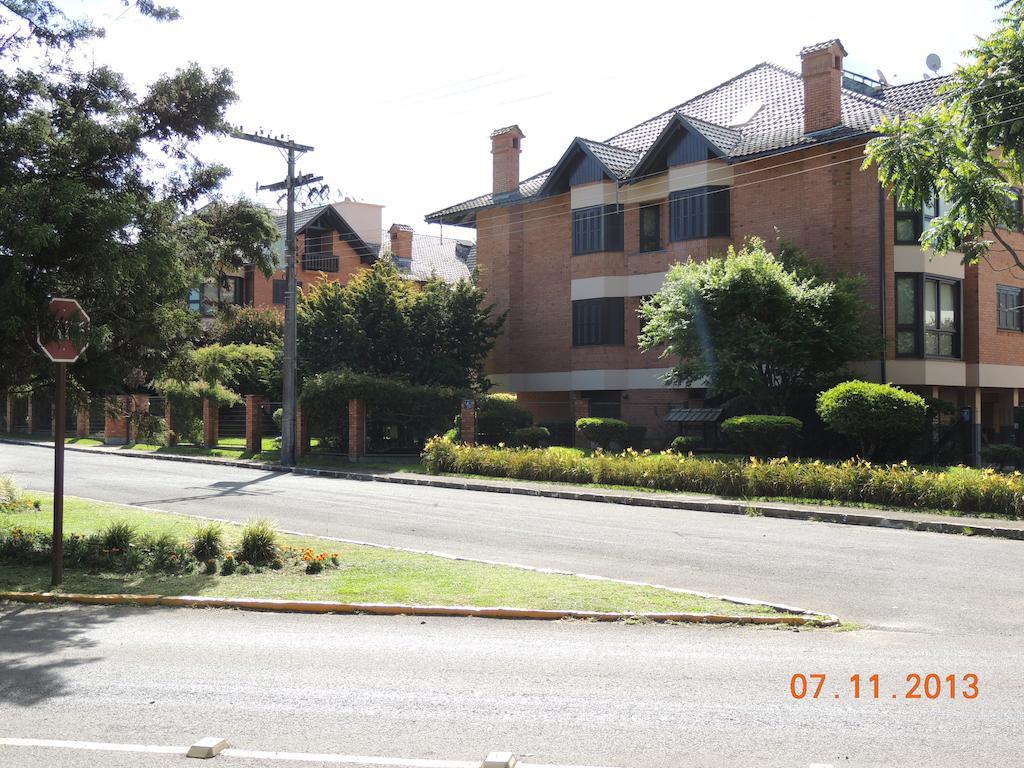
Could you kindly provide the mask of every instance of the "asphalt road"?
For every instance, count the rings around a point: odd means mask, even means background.
[[[1020,729],[1024,719],[1020,680],[1024,652],[1018,637],[979,642],[869,630],[838,632],[686,626],[647,626],[367,617],[295,616],[224,611],[0,607],[0,736],[174,745],[215,734],[244,749],[477,761],[490,750],[509,749],[533,763],[612,766],[930,766],[1019,765]],[[184,759],[0,746],[0,766],[182,765]],[[905,700],[907,672],[978,673],[981,693],[977,699]],[[793,701],[788,682],[795,671],[828,675],[821,698]],[[849,675],[880,674],[880,698],[853,699]],[[213,764],[287,766],[283,763],[218,758]]]
[[[1024,543],[1012,541],[718,514],[301,476],[240,468],[67,452],[66,487],[67,494],[241,521],[253,516],[271,516],[287,529],[304,532],[663,584],[719,594],[745,596],[829,612],[862,625],[931,634],[1021,637],[1024,633]],[[52,488],[52,452],[49,448],[0,444],[0,473],[12,473],[24,487],[44,490]]]
[[[1017,542],[285,475],[237,468],[68,453],[67,493],[236,520],[265,514],[294,530],[757,597],[833,612],[868,628],[849,632],[388,618],[283,616],[235,612],[6,607],[0,621],[0,736],[176,745],[207,735],[224,736],[241,749],[473,760],[494,749],[512,749],[536,763],[638,766],[688,765],[984,766],[1017,764],[1024,716],[1024,545]],[[0,766],[172,765],[180,758],[0,746]],[[982,694],[976,699],[903,699],[910,673],[978,674]],[[0,445],[0,470],[29,488],[49,489],[52,453],[45,448]],[[790,675],[799,672],[828,674],[822,698],[795,702],[789,694]],[[849,677],[880,675],[881,698],[852,699]],[[290,764],[217,758],[227,766]]]

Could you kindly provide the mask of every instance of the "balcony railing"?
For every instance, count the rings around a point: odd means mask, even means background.
[[[333,249],[329,247],[325,248],[316,248],[304,249],[301,258],[302,268],[307,271],[332,272],[339,272],[339,256],[333,252]]]

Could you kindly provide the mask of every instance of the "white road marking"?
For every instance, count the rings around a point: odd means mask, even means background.
[[[358,765],[390,766],[394,768],[479,768],[481,760],[449,760],[356,755],[261,751],[229,748],[220,752],[216,759],[231,758]],[[0,737],[0,747],[37,747],[97,751],[130,752],[185,755],[189,748],[185,746],[173,746],[63,740]],[[520,762],[518,768],[608,768],[612,767],[559,764],[533,764]]]
[[[100,751],[135,752],[185,755],[188,750],[188,746],[171,746],[80,741],[55,740],[0,737],[0,746],[41,747]]]

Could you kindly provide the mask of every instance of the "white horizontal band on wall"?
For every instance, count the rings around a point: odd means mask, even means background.
[[[931,251],[922,249],[919,245],[895,245],[894,250],[894,272],[925,273],[960,279],[964,279],[965,273],[962,261],[963,255],[957,252],[949,252],[943,256],[937,256]]]
[[[671,368],[653,368],[649,369],[603,369],[551,372],[494,374],[490,376],[498,391],[521,392],[555,392],[585,390],[677,389],[664,384],[662,378],[670,372]],[[704,382],[696,382],[689,388],[699,388],[704,386]]]
[[[664,282],[667,272],[659,272],[620,276],[611,276],[575,279],[571,281],[571,301],[597,298],[616,297],[633,297],[653,295],[659,291]]]
[[[921,386],[925,385],[944,386],[967,386],[967,365],[960,361],[905,359],[887,360],[886,367],[886,375],[889,383],[906,386]]]

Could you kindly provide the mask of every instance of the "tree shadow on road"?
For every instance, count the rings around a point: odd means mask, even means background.
[[[67,606],[31,606],[0,602],[0,707],[7,706],[31,707],[47,700],[65,695],[68,691],[70,674],[75,668],[100,660],[80,653],[96,645],[88,636],[95,626],[118,619],[114,612],[107,610],[82,610]]]

